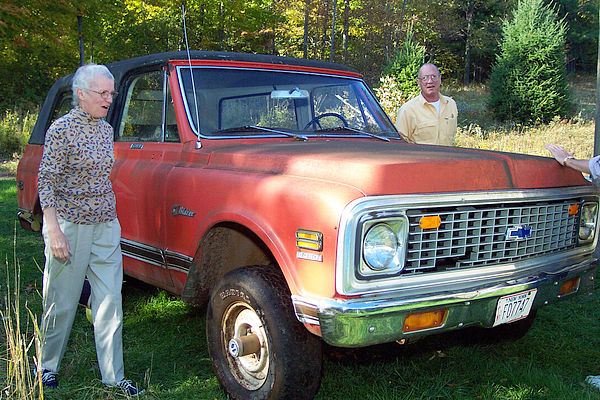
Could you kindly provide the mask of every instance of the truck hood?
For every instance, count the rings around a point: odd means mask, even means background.
[[[583,185],[588,184],[579,172],[561,166],[552,158],[452,147],[410,144],[399,141],[387,142],[355,139],[317,140],[312,139],[306,142],[276,142],[238,145],[216,148],[211,152],[207,167],[224,170],[233,170],[266,174],[290,175],[328,181],[352,186],[366,195],[429,193],[493,190],[529,189]]]

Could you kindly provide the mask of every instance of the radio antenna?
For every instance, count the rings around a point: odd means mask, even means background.
[[[199,123],[200,125],[199,116],[199,111],[196,93],[195,81],[192,69],[190,52],[187,34],[186,19],[185,20],[186,14],[185,4],[186,3],[182,2],[181,7],[182,18],[183,32],[189,67],[190,75],[192,86],[192,93],[194,101],[194,108],[196,120],[197,136],[196,148],[198,149],[201,148],[200,135],[200,130]]]

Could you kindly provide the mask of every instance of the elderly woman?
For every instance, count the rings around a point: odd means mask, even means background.
[[[116,213],[115,197],[109,177],[114,161],[112,127],[104,120],[115,96],[114,77],[104,65],[89,64],[79,68],[73,78],[72,87],[74,108],[51,125],[46,134],[44,151],[39,169],[38,186],[40,201],[43,212],[43,232],[46,259],[43,280],[42,350],[40,368],[43,386],[51,388],[58,387],[57,373],[68,342],[82,287],[86,274],[91,286],[91,300],[97,356],[103,383],[107,386],[121,388],[128,396],[143,393],[124,377],[122,346],[122,315],[121,292],[123,274],[120,241],[121,230]]]

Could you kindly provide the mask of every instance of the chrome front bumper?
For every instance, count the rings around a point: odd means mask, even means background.
[[[322,338],[329,344],[341,347],[360,347],[406,339],[412,339],[471,326],[493,327],[497,303],[500,297],[536,288],[537,292],[532,310],[559,300],[563,296],[559,294],[561,284],[573,278],[581,277],[577,293],[590,293],[594,288],[595,260],[588,259],[553,273],[541,272],[537,274],[480,287],[473,287],[466,290],[441,292],[418,296],[405,296],[401,291],[375,296],[364,296],[355,299],[339,300],[328,299],[315,301],[299,296],[292,296],[297,318],[305,324],[319,325]],[[439,309],[447,308],[446,319],[440,327],[408,333],[403,332],[404,321],[409,314]]]

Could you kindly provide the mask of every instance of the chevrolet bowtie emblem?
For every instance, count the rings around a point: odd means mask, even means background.
[[[513,241],[524,240],[532,237],[533,233],[531,226],[523,225],[516,225],[507,229],[505,236],[505,241]]]

